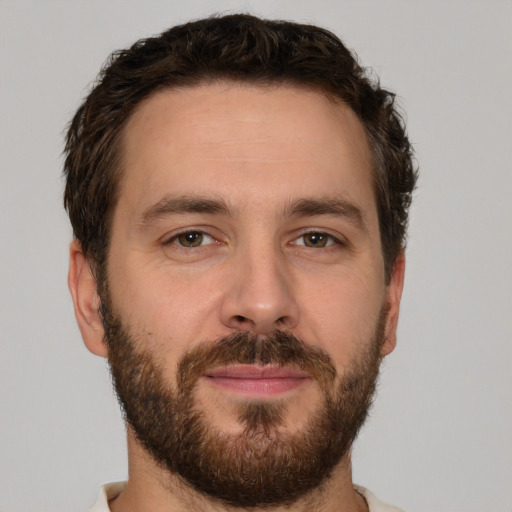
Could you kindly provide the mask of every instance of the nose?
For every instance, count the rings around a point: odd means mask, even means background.
[[[274,249],[264,250],[257,251],[249,251],[238,256],[230,268],[230,273],[221,307],[221,322],[231,329],[241,331],[251,331],[257,334],[267,334],[276,330],[291,330],[297,325],[299,318],[299,307],[293,292],[293,282],[288,272],[286,263]]]

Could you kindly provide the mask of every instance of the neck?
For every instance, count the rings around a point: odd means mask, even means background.
[[[200,493],[191,487],[178,476],[171,473],[156,463],[140,444],[128,427],[128,450],[129,476],[127,484],[123,492],[109,503],[112,512],[143,512],[149,510],[153,512],[176,512],[186,510],[193,510],[199,512],[242,512],[248,509],[223,504]],[[314,510],[320,512],[362,512],[368,510],[365,499],[353,489],[350,458],[349,453],[337,466],[329,478],[321,487],[311,491],[308,495],[292,504],[271,507],[267,505],[261,508],[250,507],[251,512],[258,512],[262,510],[276,512],[304,512]]]

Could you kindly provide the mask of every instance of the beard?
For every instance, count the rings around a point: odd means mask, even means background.
[[[386,311],[383,307],[371,339],[362,344],[355,360],[339,376],[327,352],[308,345],[290,333],[277,331],[265,337],[243,332],[196,346],[185,353],[178,365],[175,384],[170,383],[159,360],[143,348],[146,344],[143,336],[136,339],[103,301],[102,312],[110,368],[115,390],[127,422],[144,448],[160,466],[203,495],[228,505],[243,507],[268,507],[293,503],[327,481],[335,467],[344,459],[366,418],[375,389],[381,359],[380,350],[383,341]],[[244,364],[291,366],[306,372],[318,385],[323,398],[300,431],[292,433],[283,428],[287,410],[286,400],[265,401],[245,400],[235,406],[238,420],[243,429],[239,434],[228,434],[212,425],[207,416],[198,406],[195,395],[198,380],[214,367]]]

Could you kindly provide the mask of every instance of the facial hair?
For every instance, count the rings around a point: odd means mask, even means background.
[[[277,331],[265,337],[243,332],[195,346],[186,353],[178,364],[176,384],[170,383],[157,359],[142,347],[147,346],[143,339],[136,339],[103,302],[102,311],[109,362],[115,390],[127,421],[141,444],[157,463],[200,493],[228,505],[243,507],[268,507],[293,503],[324,483],[349,450],[367,416],[374,392],[380,364],[380,347],[384,338],[385,308],[381,313],[372,338],[363,344],[351,366],[338,375],[330,357],[326,352],[308,345],[290,333]],[[235,364],[247,364],[289,366],[302,370],[315,380],[322,392],[322,401],[300,432],[291,433],[278,429],[286,419],[286,402],[247,400],[237,406],[238,420],[245,428],[238,434],[228,434],[214,427],[197,405],[194,395],[197,382],[209,369]]]

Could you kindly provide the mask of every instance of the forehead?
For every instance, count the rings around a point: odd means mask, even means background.
[[[160,91],[139,105],[124,129],[122,144],[124,169],[119,201],[129,200],[135,210],[157,201],[164,192],[179,195],[219,193],[244,202],[271,199],[275,202],[292,199],[294,195],[323,196],[339,193],[360,196],[360,200],[374,202],[371,171],[372,165],[371,153],[363,126],[353,111],[343,104],[334,102],[321,93],[292,86],[265,87],[227,83],[217,83],[195,87]]]

